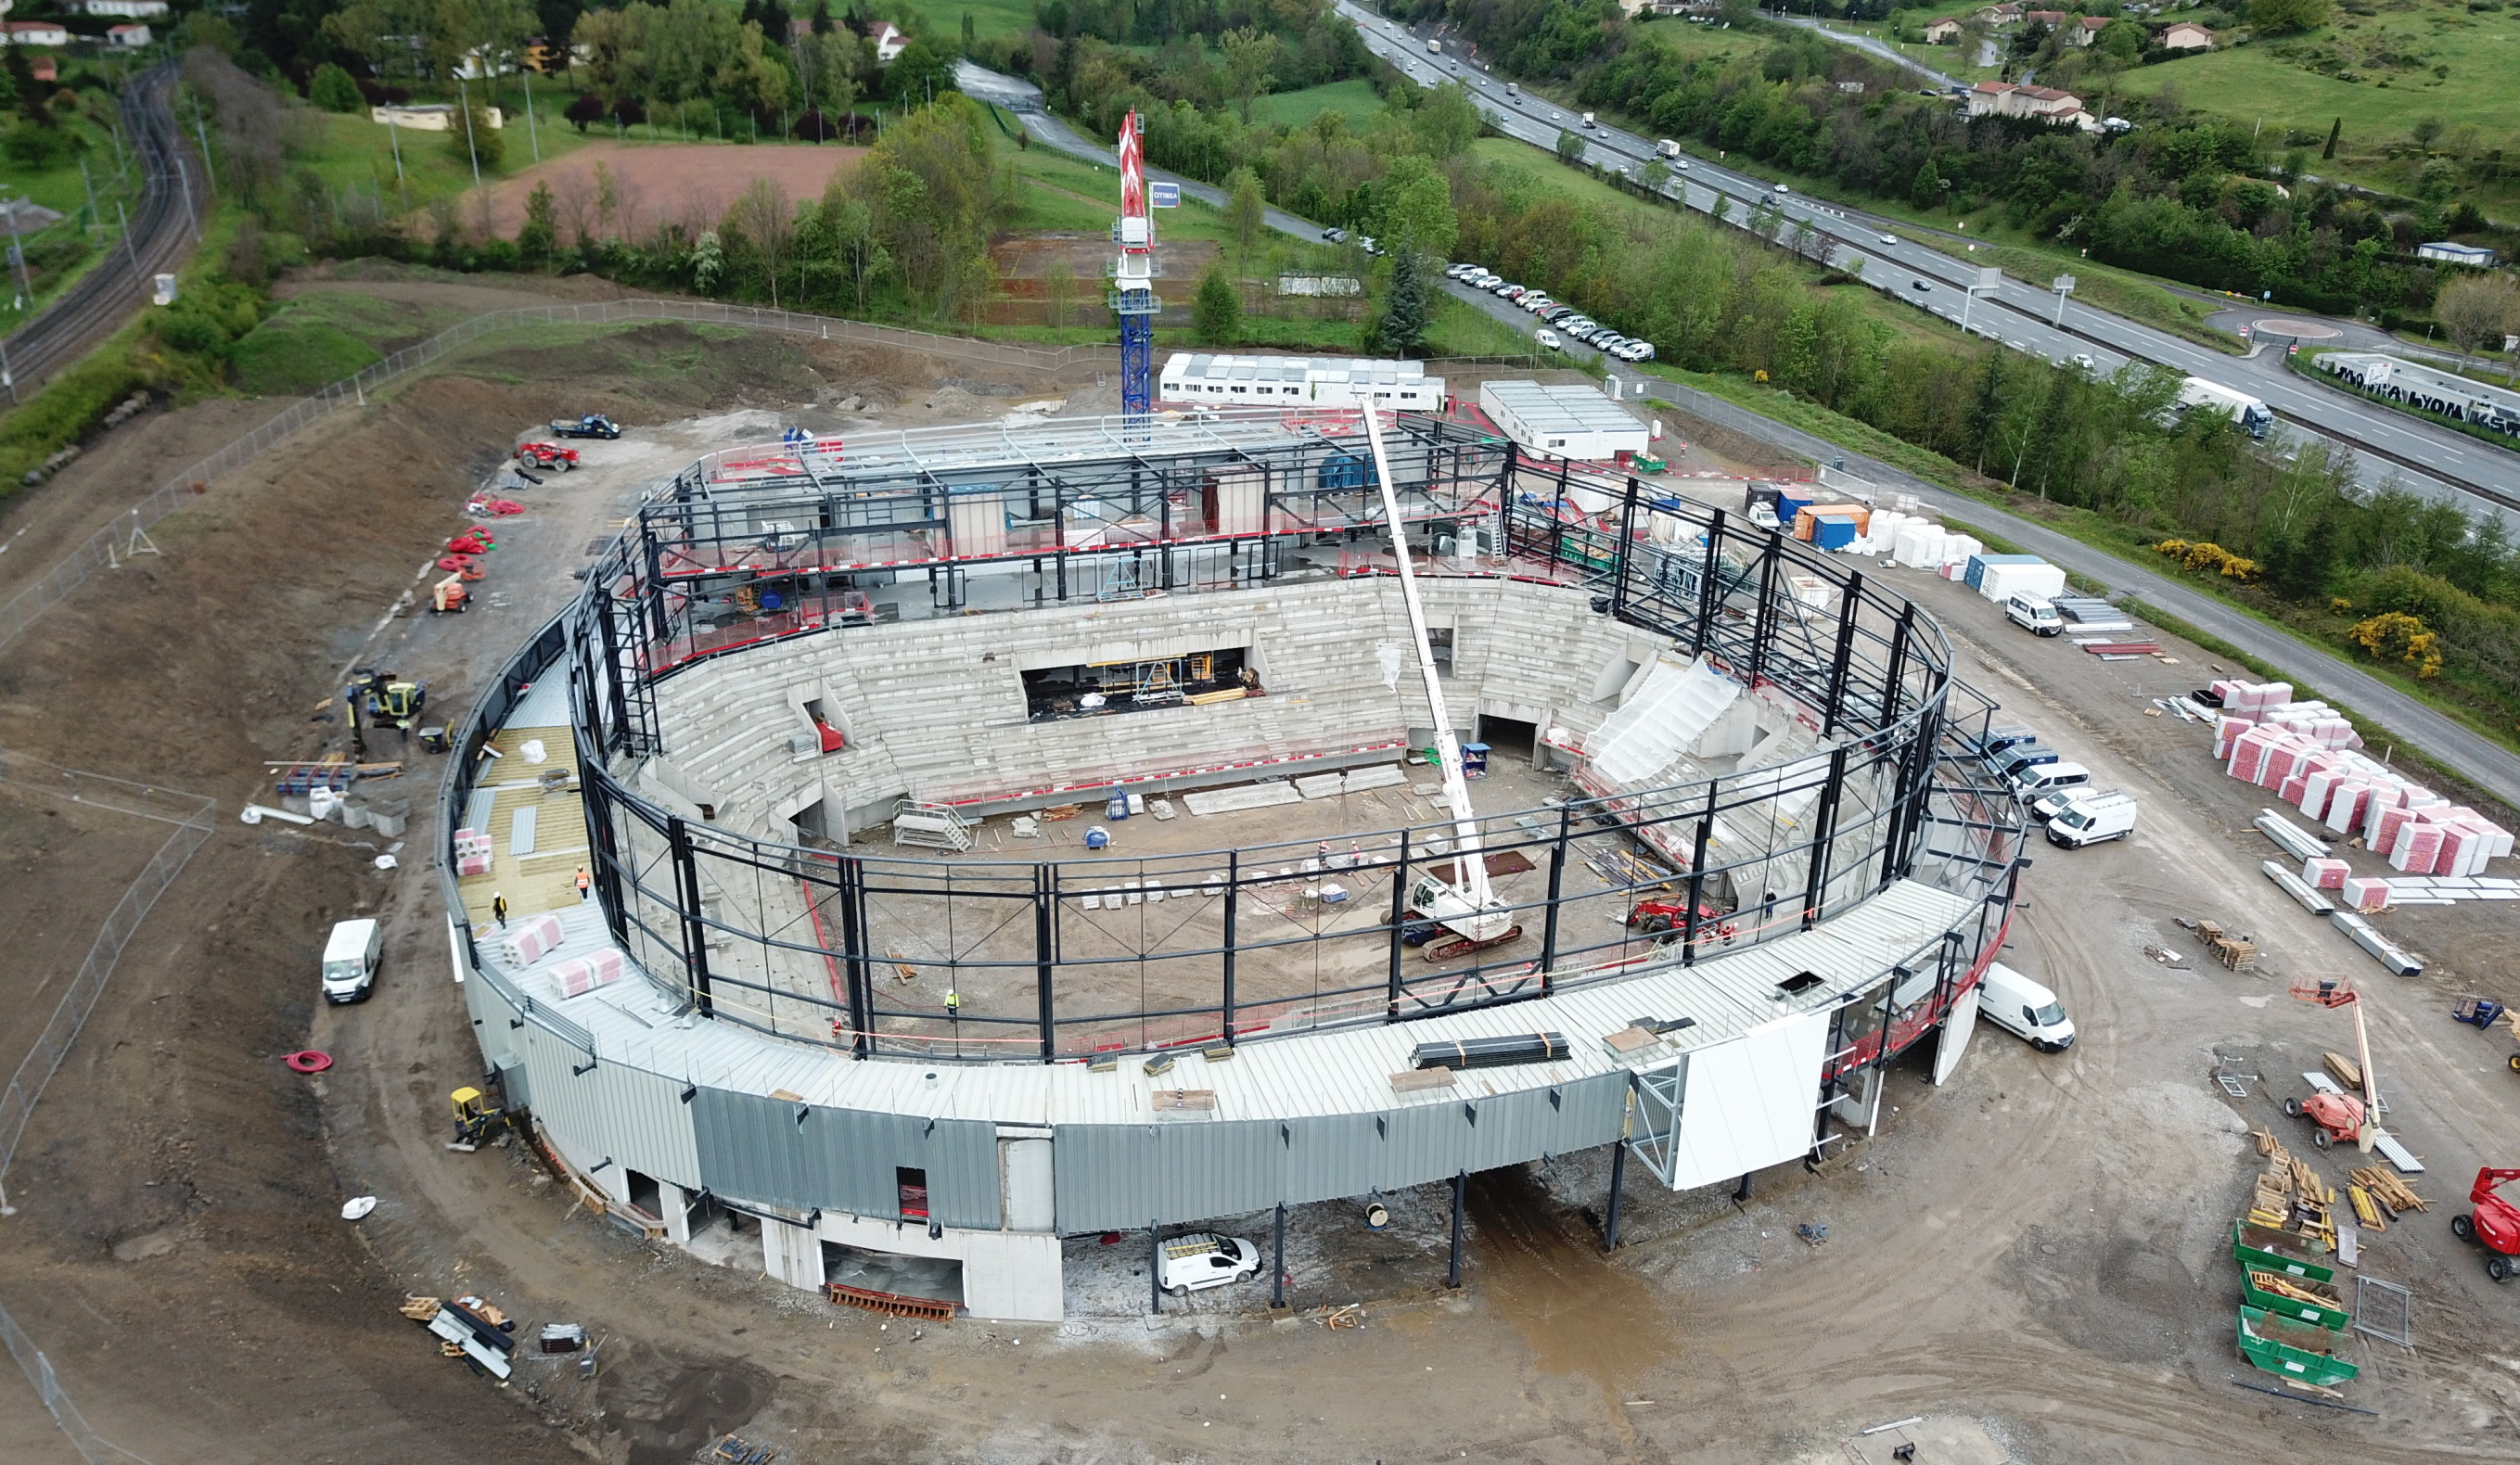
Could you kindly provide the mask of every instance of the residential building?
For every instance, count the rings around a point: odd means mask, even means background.
[[[416,131],[446,132],[460,125],[458,110],[452,103],[377,106],[371,109],[372,122]],[[475,109],[487,126],[493,129],[503,129],[503,112],[493,106]]]
[[[170,10],[166,0],[70,0],[67,8],[75,12],[98,17],[115,17],[133,20],[159,18],[167,15]]]
[[[889,22],[877,22],[867,33],[874,47],[878,66],[889,66],[910,43],[910,38]]]
[[[2065,40],[2070,44],[2080,47],[2087,47],[2094,43],[2102,32],[2111,22],[2111,18],[2087,16],[2080,18],[2063,32]]]
[[[106,38],[109,47],[123,49],[143,49],[152,44],[152,33],[149,24],[137,22],[129,22],[109,27]]]
[[[1946,18],[1932,22],[1922,33],[1927,44],[1942,44],[1956,40],[1962,32],[1962,24],[1956,19]]]
[[[2189,22],[2178,22],[2169,26],[2162,32],[2161,43],[2164,49],[2174,51],[2206,50],[2214,48],[2216,33],[2204,25]]]
[[[2022,117],[2054,122],[2077,121],[2084,111],[2080,99],[2072,94],[2051,88],[1998,82],[1980,82],[1970,90],[1968,114],[1972,117],[1987,115]]]
[[[2066,28],[2076,18],[2060,11],[2041,10],[2024,12],[2023,19],[2028,22],[2047,25],[2051,31]]]
[[[2417,257],[2486,269],[2493,269],[2498,261],[2498,252],[2491,248],[2449,242],[2435,242],[2418,244]]]
[[[1978,12],[1979,18],[1996,26],[2002,26],[2019,23],[2023,17],[2023,7],[2016,3],[2002,3],[1986,7]]]
[[[0,33],[5,33],[9,44],[28,45],[67,46],[70,40],[69,32],[58,22],[44,21],[8,22],[0,25]]]

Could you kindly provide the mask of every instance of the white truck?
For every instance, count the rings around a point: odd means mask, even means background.
[[[2098,842],[2129,836],[2136,824],[2138,806],[2133,795],[2115,791],[2094,793],[2084,791],[2067,800],[2047,822],[2047,838],[2059,848],[2077,849]]]
[[[1682,149],[1677,141],[1669,139],[1662,139],[1657,142],[1657,151],[1660,155],[1666,158],[1679,158]]]
[[[1438,39],[1430,38],[1425,42],[1427,52],[1431,55],[1442,55],[1441,43]]]
[[[2196,377],[2189,377],[2184,379],[2178,397],[2170,410],[2173,420],[2181,419],[2193,410],[2205,408],[2230,418],[2253,438],[2264,439],[2275,420],[2271,410],[2262,400]]]

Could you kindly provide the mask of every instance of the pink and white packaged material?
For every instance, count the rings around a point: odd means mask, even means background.
[[[563,935],[559,916],[546,914],[523,922],[512,930],[503,944],[507,960],[517,966],[529,965],[562,944]]]
[[[2270,730],[2253,728],[2235,740],[2230,757],[2228,771],[2231,777],[2263,785],[2265,764],[2270,750],[2281,735]]]
[[[2297,772],[2283,779],[2278,788],[2278,797],[2285,803],[2297,808],[2301,806],[2306,794],[2308,776]]]
[[[2344,779],[2343,774],[2333,769],[2320,769],[2305,777],[2303,791],[2294,805],[2309,819],[2323,821],[2331,793]]]
[[[2424,823],[2409,820],[2399,826],[2388,857],[2391,867],[2406,872],[2432,872],[2440,858],[2445,832],[2444,826]]]
[[[2305,861],[2302,876],[2303,881],[2316,889],[2342,890],[2350,874],[2350,865],[2343,859],[2315,857]]]
[[[552,977],[563,997],[576,997],[621,980],[625,970],[623,954],[616,949],[607,949],[590,955],[573,959],[553,968]]]
[[[2341,892],[2345,903],[2353,910],[2363,912],[2374,911],[2384,909],[2390,901],[2390,882],[2384,878],[2362,877],[2349,877],[2342,883]]]
[[[2219,761],[2228,761],[2232,755],[2233,747],[2237,739],[2254,726],[2247,719],[2227,714],[2216,719],[2214,756]]]
[[[2365,812],[2372,800],[2372,791],[2368,780],[2357,777],[2348,777],[2338,783],[2332,792],[2327,812],[2323,821],[2327,828],[2337,833],[2349,833],[2360,828]]]
[[[492,838],[489,834],[468,829],[458,829],[452,839],[459,877],[485,874],[490,871],[493,851]]]
[[[2462,821],[2444,824],[2443,845],[2432,873],[2452,876],[2468,876],[2483,872],[2489,857],[2484,853],[2490,846],[2490,837],[2483,823]]]

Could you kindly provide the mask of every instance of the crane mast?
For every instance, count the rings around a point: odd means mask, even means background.
[[[1412,889],[1410,906],[1475,945],[1499,944],[1520,933],[1508,910],[1494,896],[1485,866],[1482,838],[1468,790],[1457,734],[1452,725],[1436,666],[1399,506],[1378,422],[1378,412],[1369,397],[1363,415],[1386,522],[1393,544],[1401,592],[1434,729],[1435,746],[1456,838],[1456,878],[1449,883],[1427,875]]]

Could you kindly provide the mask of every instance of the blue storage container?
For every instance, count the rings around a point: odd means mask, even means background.
[[[1986,566],[1993,564],[2038,564],[2046,562],[2039,556],[2031,555],[1992,555],[1982,554],[1969,557],[1964,582],[1972,589],[1981,589]]]
[[[1780,524],[1791,525],[1802,511],[1812,507],[1816,501],[1810,490],[1785,489],[1778,495],[1776,510]]]
[[[1850,516],[1838,515],[1819,515],[1815,517],[1813,542],[1818,549],[1832,551],[1843,550],[1852,545],[1858,537],[1856,521]]]

